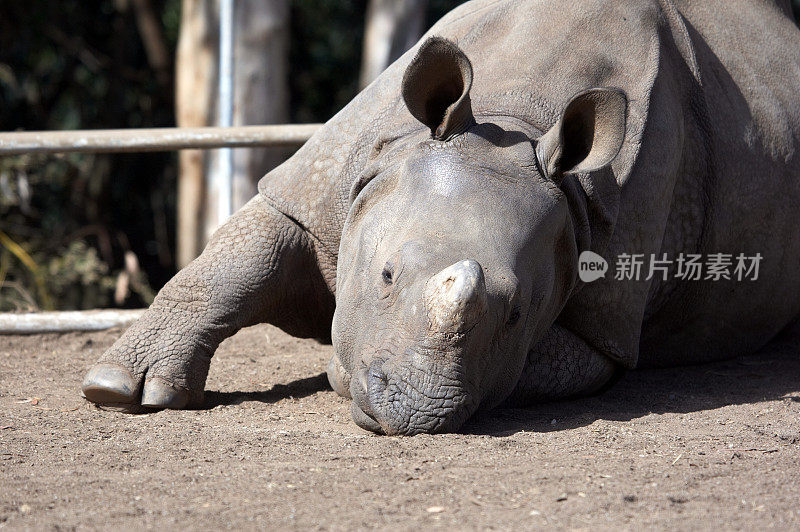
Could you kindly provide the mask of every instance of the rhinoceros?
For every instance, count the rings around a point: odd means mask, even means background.
[[[388,435],[456,431],[473,413],[502,404],[526,405],[599,392],[631,368],[705,362],[754,352],[800,316],[800,33],[792,20],[788,0],[474,0],[448,13],[419,42],[316,133],[294,156],[261,179],[258,194],[218,230],[200,257],[177,274],[159,293],[149,310],[116,341],[86,375],[82,389],[88,401],[118,408],[185,408],[200,405],[211,357],[220,342],[243,327],[268,321],[293,335],[332,342],[335,351],[327,372],[334,391],[351,400],[352,419],[362,428]],[[599,278],[583,280],[585,264]],[[688,276],[689,263],[705,267]]]

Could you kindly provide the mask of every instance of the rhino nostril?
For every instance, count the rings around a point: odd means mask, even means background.
[[[383,369],[383,361],[376,361],[376,363],[373,363],[369,369],[369,380],[373,382],[375,385],[379,385],[381,387],[385,387],[388,381],[387,373]]]

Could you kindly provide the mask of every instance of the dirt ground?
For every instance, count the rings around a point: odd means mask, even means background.
[[[212,363],[205,409],[129,415],[99,410],[79,397],[81,375],[121,331],[0,337],[0,529],[134,528],[335,529],[393,528],[411,530],[430,527],[475,529],[566,528],[751,529],[755,528],[800,529],[800,352],[795,341],[778,343],[754,356],[708,366],[633,372],[603,396],[527,409],[500,409],[470,422],[460,434],[386,438],[362,431],[350,421],[348,403],[331,392],[323,373],[331,348],[291,338],[274,328],[258,325],[225,342]]]

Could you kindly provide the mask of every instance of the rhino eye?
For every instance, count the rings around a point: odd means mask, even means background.
[[[387,262],[384,267],[382,271],[382,278],[384,283],[388,285],[392,284],[394,275],[394,266],[391,262]]]
[[[519,321],[521,314],[521,310],[519,306],[515,306],[512,310],[508,319],[507,324],[509,328],[514,326]]]

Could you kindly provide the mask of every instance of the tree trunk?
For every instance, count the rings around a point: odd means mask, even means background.
[[[359,87],[364,88],[376,78],[388,66],[416,43],[423,33],[428,0],[370,0],[367,11],[366,22]]]
[[[248,0],[237,3],[235,51],[237,59],[235,67],[233,126],[289,123],[288,57],[289,53],[289,6],[287,0]],[[257,183],[261,177],[284,161],[288,155],[286,148],[259,148],[255,149],[238,149],[234,151],[234,167],[233,194],[234,210],[239,210],[256,192]]]
[[[287,0],[235,0],[234,7],[233,126],[288,123],[288,75],[289,9]],[[182,126],[201,126],[214,124],[217,116],[219,37],[218,2],[211,0],[183,0],[182,27],[178,50],[177,92],[178,124]],[[178,264],[181,268],[198,255],[211,235],[224,221],[217,214],[217,205],[209,195],[204,178],[207,173],[224,171],[217,161],[219,150],[203,153],[196,150],[185,150],[181,155],[178,207]],[[234,211],[240,208],[255,194],[258,180],[285,159],[288,153],[285,148],[248,148],[233,150],[232,205]]]
[[[167,88],[170,83],[169,69],[170,65],[170,58],[166,42],[163,33],[161,24],[149,0],[133,0],[134,11],[138,28],[150,66],[155,71],[157,80],[163,88]]]
[[[211,125],[215,114],[219,36],[218,31],[218,4],[212,0],[182,0],[181,24],[176,63],[176,104],[177,126],[182,127],[199,127]],[[199,255],[204,245],[205,207],[206,188],[204,179],[208,161],[207,153],[201,150],[182,150],[179,154],[179,171],[177,213],[177,267],[182,268]]]

